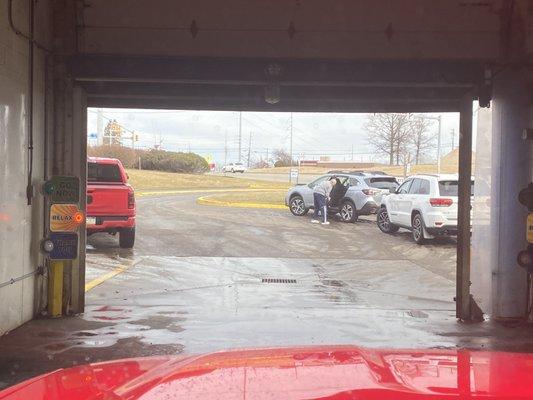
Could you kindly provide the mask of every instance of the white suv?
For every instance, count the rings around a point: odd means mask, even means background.
[[[415,243],[422,244],[427,240],[439,235],[457,235],[458,189],[458,175],[454,175],[416,175],[408,177],[398,189],[383,197],[382,203],[377,215],[377,223],[380,230],[386,233],[396,233],[401,227],[411,230]],[[473,195],[474,180],[472,180],[471,190]]]
[[[238,172],[243,173],[246,171],[246,167],[241,163],[237,162],[239,163],[231,163],[223,167],[223,172],[229,172],[234,173]]]

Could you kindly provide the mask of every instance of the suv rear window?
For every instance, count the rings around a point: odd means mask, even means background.
[[[458,181],[454,180],[447,180],[445,181],[439,181],[439,190],[440,196],[458,196]],[[473,197],[474,193],[474,181],[472,181],[471,184],[471,194]]]
[[[398,183],[395,177],[377,177],[375,178],[366,178],[365,181],[367,185],[374,188],[383,189],[397,188],[399,184]]]
[[[122,182],[122,177],[119,168],[117,164],[100,164],[92,162],[88,163],[88,182]]]

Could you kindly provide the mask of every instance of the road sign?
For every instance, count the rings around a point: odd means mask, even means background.
[[[526,232],[526,236],[527,240],[529,243],[533,243],[533,213],[532,213],[527,216]]]
[[[78,254],[78,233],[50,233],[50,239],[54,245],[53,249],[49,254],[50,259],[55,260],[72,260],[77,258]]]
[[[297,179],[299,174],[299,170],[297,169],[291,169],[290,172],[290,178],[293,179]]]
[[[50,180],[45,183],[44,188],[45,195],[49,195],[52,203],[79,203],[79,178],[71,176],[53,176]]]
[[[78,208],[77,204],[52,204],[50,208],[50,231],[55,232],[75,232],[84,220],[84,215]]]

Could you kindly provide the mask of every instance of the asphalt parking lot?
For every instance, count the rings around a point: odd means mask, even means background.
[[[455,240],[447,238],[422,247],[414,244],[408,231],[386,236],[378,230],[372,218],[364,218],[353,225],[335,221],[328,226],[310,224],[311,216],[295,217],[287,210],[217,207],[200,205],[195,202],[202,193],[141,197],[138,201],[137,238],[134,250],[118,249],[117,238],[102,234],[91,236],[87,251],[87,282],[109,276],[87,292],[85,314],[57,320],[33,320],[0,339],[0,388],[39,373],[71,365],[127,357],[159,354],[198,353],[232,348],[324,344],[352,344],[375,347],[404,348],[491,348],[516,350],[533,349],[533,336],[518,329],[509,331],[499,325],[462,325],[456,322],[454,297]]]

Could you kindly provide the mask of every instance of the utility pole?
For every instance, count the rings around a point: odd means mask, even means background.
[[[227,164],[227,155],[228,151],[227,144],[227,129],[225,132],[225,136],[224,153],[224,166],[228,165]]]
[[[438,117],[438,134],[437,153],[437,174],[440,174],[441,168],[441,121],[442,117],[440,114]]]
[[[252,141],[252,131],[250,131],[249,138],[248,154],[247,161],[247,168],[251,167],[250,166],[251,147]]]
[[[103,136],[104,136],[103,118],[102,109],[98,109],[97,112],[97,145],[102,145],[104,142]]]
[[[162,143],[163,141],[162,136],[159,132],[159,139],[158,141],[157,136],[158,135],[154,134],[154,148],[157,150],[162,150]]]
[[[238,162],[241,162],[242,144],[242,111],[240,111],[239,114],[239,132],[238,143],[239,141],[238,148]]]
[[[291,111],[290,116],[290,165],[292,168],[293,162],[293,114]]]
[[[269,164],[269,148],[266,148],[266,163]]]
[[[452,145],[452,152],[455,148],[455,144],[454,146],[455,140],[455,135],[454,128],[451,129]]]

